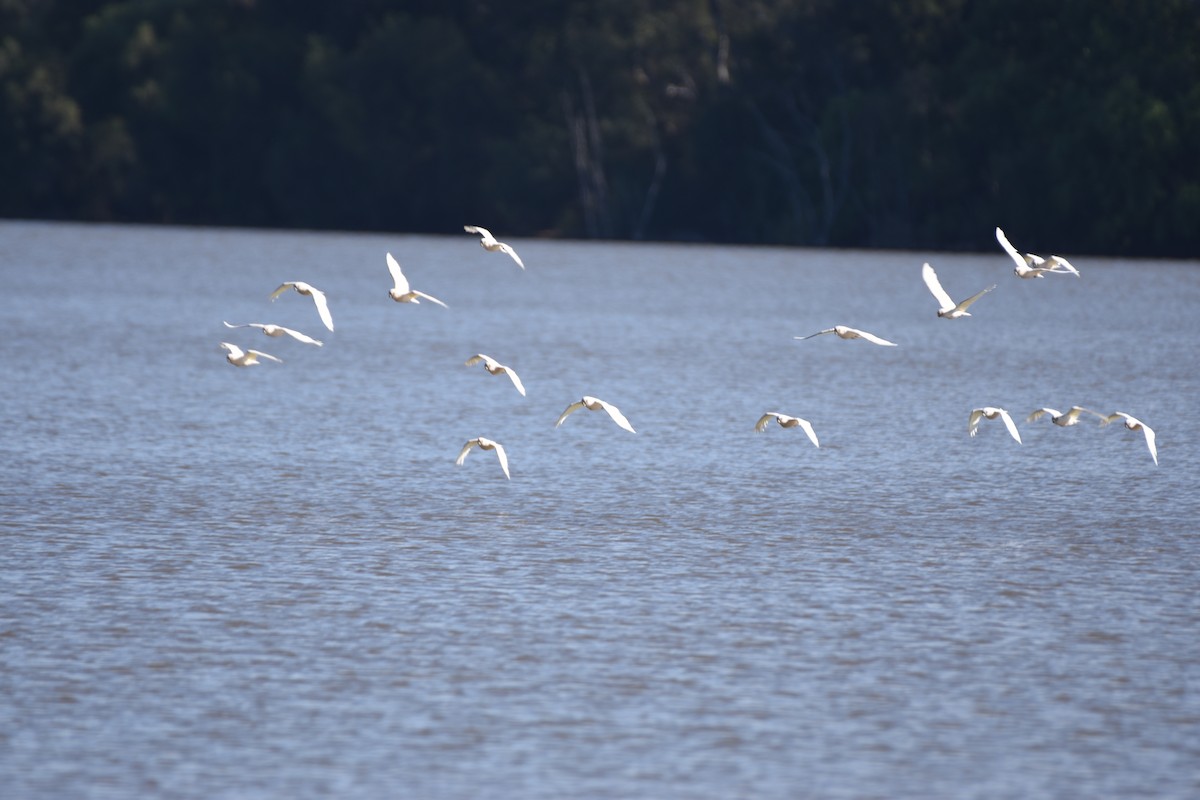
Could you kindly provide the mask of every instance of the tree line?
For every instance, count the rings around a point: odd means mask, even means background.
[[[854,0],[434,0],[295,3],[285,0],[0,0],[0,216],[449,233],[469,221],[506,235],[930,249],[994,249],[993,228],[1000,225],[1028,250],[1194,258],[1200,250],[1200,13],[1196,0]]]

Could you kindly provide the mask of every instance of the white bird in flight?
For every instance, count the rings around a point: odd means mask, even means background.
[[[943,318],[954,319],[966,316],[971,316],[966,309],[986,293],[996,288],[995,284],[956,304],[945,291],[942,287],[934,270],[927,261],[922,268],[922,276],[925,283],[939,304],[938,316]]]
[[[1052,255],[1048,258],[1043,258],[1035,254],[1030,253],[1020,254],[1009,241],[1001,228],[996,227],[996,238],[1002,247],[1015,263],[1014,273],[1021,278],[1041,278],[1046,273],[1056,273],[1073,274],[1079,278],[1079,271],[1065,259],[1058,256]]]
[[[236,345],[226,342],[222,342],[220,346],[228,351],[226,357],[229,362],[235,366],[240,367],[246,367],[260,364],[258,359],[262,358],[280,363],[282,363],[282,359],[266,353],[252,349],[244,351]]]
[[[397,302],[419,304],[421,297],[443,307],[448,307],[443,301],[422,292],[411,289],[408,281],[403,274],[399,264],[390,253],[386,254],[387,265],[395,285],[389,292],[389,296]]]
[[[279,337],[284,335],[288,335],[300,342],[317,346],[323,346],[322,342],[298,331],[278,325],[273,324],[251,323],[236,325],[224,321],[225,326],[231,328],[251,327],[260,329],[266,335],[272,337]]]
[[[756,432],[763,432],[770,421],[774,418],[782,428],[801,427],[815,446],[820,447],[817,436],[810,422],[804,419],[783,414],[779,412],[767,412],[761,416],[755,425]]]
[[[795,336],[794,339],[803,340],[826,334],[832,333],[843,339],[862,339],[878,345],[887,346],[897,346],[896,343],[889,341],[870,333],[860,330],[841,325],[837,325],[832,327],[807,336]]]
[[[527,395],[525,389],[520,379],[515,371],[511,368],[501,364],[485,354],[476,354],[466,361],[464,365],[468,366],[472,366],[482,361],[485,369],[492,375],[507,374],[517,390],[523,396]]]
[[[525,266],[515,250],[509,245],[499,241],[486,229],[482,227],[471,225],[464,225],[465,232],[474,233],[480,235],[481,239],[480,243],[482,247],[490,252],[501,252],[508,255],[524,270]]]
[[[976,436],[981,418],[992,420],[999,418],[1003,421],[1010,434],[1020,444],[1021,438],[1016,426],[1008,413],[1005,409],[994,407],[973,408],[968,423],[968,432],[971,437]]]
[[[557,421],[555,427],[561,426],[566,418],[574,412],[582,408],[592,411],[605,411],[618,426],[632,433],[637,433],[629,422],[616,406],[591,396],[583,396],[582,399],[571,404],[562,412]]]
[[[312,297],[319,315],[324,325],[332,332],[334,328],[333,322],[328,307],[327,301],[324,293],[309,284],[299,281],[290,281],[282,284],[269,296],[272,301],[289,288],[295,289],[299,294]]]
[[[476,446],[483,450],[495,450],[497,457],[506,477],[511,479],[509,471],[508,462],[505,450],[498,442],[482,437],[478,437],[470,440],[464,445],[456,460],[456,465],[462,465],[471,449]]]
[[[1046,414],[1050,415],[1051,422],[1056,425],[1062,427],[1072,426],[1077,424],[1082,413],[1092,414],[1104,420],[1104,415],[1079,406],[1072,406],[1067,412],[1063,413],[1048,407],[1039,408],[1029,414],[1025,422],[1034,422]]]
[[[1127,429],[1136,431],[1141,430],[1144,434],[1147,445],[1155,464],[1157,465],[1156,439],[1154,431],[1144,423],[1132,416],[1124,412],[1117,411],[1105,417],[1102,416],[1102,420],[1101,425],[1106,425],[1119,419],[1124,419],[1124,425]]]

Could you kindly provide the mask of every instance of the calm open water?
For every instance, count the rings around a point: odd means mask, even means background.
[[[7,797],[848,798],[1195,797],[1200,791],[1200,456],[1195,409],[1200,390],[1200,264],[1072,258],[1083,274],[1019,282],[1006,256],[513,241],[529,270],[463,236],[350,235],[0,222],[0,660],[0,774]],[[1160,466],[1154,466],[1141,434],[1087,419],[1072,429],[1023,422],[1035,407],[1127,410],[1157,429]],[[963,321],[940,320],[918,273],[927,259],[956,300],[998,282]],[[397,256],[413,285],[451,307],[391,303],[385,251]],[[326,290],[337,332],[324,331],[307,297],[267,295],[284,280],[304,280]],[[585,393],[618,405],[639,432],[626,434],[601,413],[579,411],[555,429],[557,414]],[[1010,409],[1025,439],[1019,446],[996,420],[967,437],[968,412],[985,404]],[[814,449],[799,429],[752,430],[765,410],[811,419],[823,446]],[[265,350],[286,362],[238,370],[224,361],[221,340]],[[320,349],[221,322],[280,322],[326,341]],[[894,349],[829,336],[792,340],[840,322],[899,342]],[[493,454],[476,450],[457,468],[458,448],[480,434],[507,447],[513,480],[505,480]],[[517,369],[529,394],[462,361],[482,351]],[[1008,231],[1019,248],[1052,249]]]

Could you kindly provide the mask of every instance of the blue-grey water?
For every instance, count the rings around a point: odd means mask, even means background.
[[[358,235],[2,222],[0,234],[0,777],[9,798],[567,798],[1195,797],[1200,791],[1200,462],[1195,406],[1200,393],[1200,264],[1070,257],[1083,275],[1018,281],[1006,256],[512,240],[529,270],[463,236]],[[1158,431],[1158,467],[1139,433],[1089,417],[1071,429],[1023,419],[1035,407],[1129,411]],[[928,259],[956,300],[997,282],[965,320],[940,320],[919,271]],[[450,306],[393,304],[384,253],[397,256],[414,286]],[[307,297],[267,295],[284,280],[304,280],[326,291],[337,331],[325,331]],[[601,413],[578,411],[555,429],[558,413],[586,393],[618,405],[639,432],[629,435]],[[1023,434],[1019,446],[996,420],[967,437],[969,410],[986,404],[1010,409]],[[225,362],[221,340],[274,353],[285,362],[240,369]],[[793,340],[840,322],[899,342],[894,349],[827,336]],[[324,340],[322,349],[221,323],[282,323]],[[513,478],[480,449],[455,467],[459,447],[480,435],[506,446]],[[811,419],[820,449],[798,429],[752,429],[766,410]],[[487,353],[519,372],[529,396],[464,360]],[[1008,231],[1019,248],[1053,250]]]

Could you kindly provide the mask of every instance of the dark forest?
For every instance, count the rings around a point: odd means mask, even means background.
[[[566,0],[295,3],[287,0],[133,0],[128,2],[0,0],[0,217],[444,233],[478,222],[502,235],[963,250],[994,249],[997,224],[1031,248],[1071,254],[1195,257],[1200,250],[1200,6],[1193,0],[979,0],[779,0]]]

